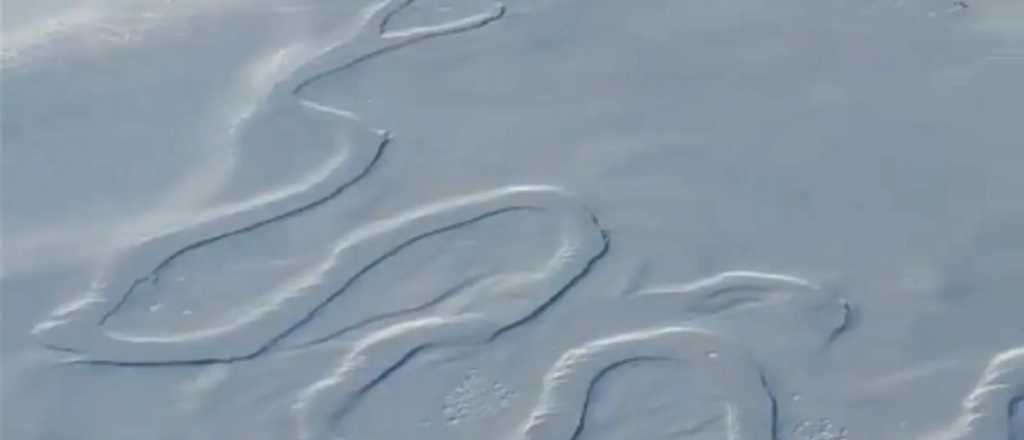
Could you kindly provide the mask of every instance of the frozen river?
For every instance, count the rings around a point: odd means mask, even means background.
[[[728,440],[1024,440],[1024,3],[1017,0],[725,0],[710,2],[667,0],[49,0],[3,3],[0,189],[3,252],[0,285],[0,438],[7,440],[450,440],[716,439]]]

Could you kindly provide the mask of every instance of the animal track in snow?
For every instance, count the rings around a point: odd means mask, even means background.
[[[794,428],[793,433],[796,440],[848,440],[848,432],[846,428],[835,426],[833,422],[827,418],[812,420],[806,420],[801,422]]]
[[[470,370],[466,375],[463,381],[443,397],[443,404],[442,413],[447,423],[454,425],[470,420],[481,417],[491,416],[509,407],[516,393],[500,382],[486,379],[477,370]]]

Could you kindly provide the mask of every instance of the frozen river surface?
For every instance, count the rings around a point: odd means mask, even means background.
[[[1017,0],[720,0],[374,0],[11,0],[3,4],[0,329],[1,437],[5,440],[582,440],[1024,440],[1024,3]]]

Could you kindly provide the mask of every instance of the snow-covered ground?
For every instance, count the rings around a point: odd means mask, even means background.
[[[2,11],[2,277],[0,281],[0,368],[3,440],[231,439],[260,440],[520,439],[1023,440],[1024,420],[1024,2],[1017,0],[717,0],[416,0],[8,0]]]

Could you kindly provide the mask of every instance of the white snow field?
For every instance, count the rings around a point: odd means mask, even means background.
[[[1024,440],[1024,2],[1015,0],[62,0],[6,0],[2,6],[0,366],[2,440]]]

